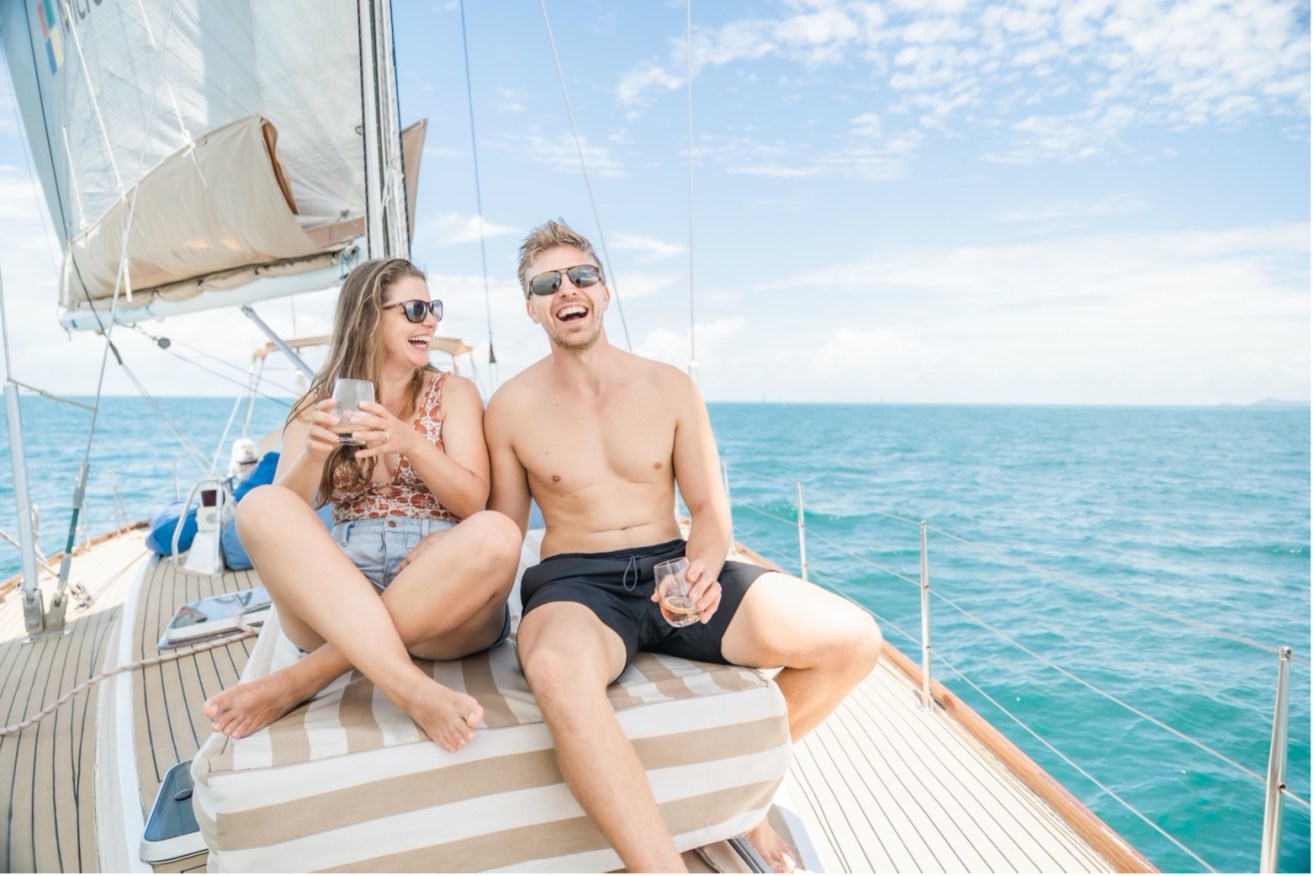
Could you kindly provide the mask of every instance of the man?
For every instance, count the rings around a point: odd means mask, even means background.
[[[834,594],[792,577],[725,560],[731,545],[730,514],[706,407],[691,380],[678,369],[619,350],[608,342],[602,322],[611,297],[592,245],[561,221],[549,221],[532,232],[521,245],[518,271],[529,317],[546,330],[552,352],[504,384],[489,402],[485,422],[493,471],[489,507],[507,514],[525,530],[531,497],[539,503],[546,525],[540,564],[525,572],[521,587],[524,612],[517,635],[520,661],[554,738],[559,766],[568,786],[632,871],[681,871],[684,864],[661,817],[640,761],[614,715],[604,692],[640,649],[754,667],[784,666],[776,679],[788,705],[790,730],[795,740],[820,722],[876,663],[883,640],[871,616]],[[679,629],[665,624],[655,599],[652,566],[674,556],[686,556],[700,622]],[[794,866],[785,843],[764,821],[747,836],[778,872]],[[674,512],[676,483],[692,520],[685,545]]]

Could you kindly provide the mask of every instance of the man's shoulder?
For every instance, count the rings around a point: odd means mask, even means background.
[[[690,380],[685,372],[672,364],[620,350],[620,353],[625,366],[632,376],[647,380],[655,381],[665,385],[674,385],[681,386],[691,384]]]
[[[534,363],[501,384],[488,401],[487,409],[490,415],[496,411],[511,411],[530,402],[537,394],[540,381],[539,373],[542,365],[541,361]]]
[[[641,387],[643,392],[658,394],[668,398],[677,397],[686,397],[697,393],[695,385],[687,373],[672,364],[627,353],[634,361],[632,375],[629,382],[632,386]]]

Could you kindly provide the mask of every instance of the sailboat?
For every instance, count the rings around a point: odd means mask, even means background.
[[[441,682],[474,693],[488,712],[477,743],[454,755],[437,748],[356,673],[342,676],[316,699],[242,741],[212,735],[201,707],[208,695],[296,658],[273,613],[258,611],[258,574],[224,568],[214,553],[214,533],[230,510],[230,481],[218,472],[199,485],[198,539],[174,557],[147,551],[141,524],[98,534],[53,557],[38,557],[28,520],[21,442],[11,439],[24,567],[0,605],[0,713],[10,716],[0,742],[0,794],[10,805],[0,834],[0,866],[9,871],[368,870],[614,870],[621,862],[574,802],[555,771],[550,740],[509,646],[430,669]],[[114,325],[223,308],[242,308],[279,349],[296,358],[298,345],[278,337],[256,312],[262,301],[332,287],[359,258],[407,252],[423,125],[399,131],[388,4],[374,0],[173,0],[101,5],[27,0],[0,4],[0,34],[63,255],[59,318],[68,328],[112,334]],[[642,757],[671,829],[693,868],[747,873],[763,863],[737,836],[769,816],[808,870],[928,870],[956,860],[974,872],[1152,871],[1150,862],[912,660],[888,645],[886,659],[825,724],[796,745],[788,739],[783,700],[767,673],[645,655],[612,687],[612,701]],[[169,636],[188,607],[212,626],[208,639]],[[4,388],[10,429],[19,420],[18,387],[11,379]],[[536,561],[540,529],[524,541],[521,569]]]

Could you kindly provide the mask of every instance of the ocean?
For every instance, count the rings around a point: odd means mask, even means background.
[[[915,657],[920,639],[920,521],[926,522],[934,675],[1008,736],[1164,871],[1255,871],[1258,867],[1266,770],[1280,645],[1292,646],[1288,781],[1280,859],[1283,872],[1310,870],[1310,414],[1307,408],[1044,407],[712,403],[709,407],[730,487],[736,538],[795,573],[800,570],[797,499],[801,483],[808,576],[870,608],[891,642]],[[165,427],[144,399],[108,398],[96,418],[85,517],[78,530],[103,532],[120,516],[139,520],[187,489],[203,473],[174,431],[226,471],[229,447],[247,412],[226,399],[161,399],[174,422]],[[68,534],[74,474],[85,450],[92,415],[84,409],[27,394],[21,399],[29,483],[45,552],[62,549]],[[246,429],[254,438],[282,424],[286,406],[260,398]],[[16,513],[5,431],[0,530],[16,536]],[[19,570],[18,549],[0,540],[0,579]],[[235,412],[233,431],[221,448],[217,437]]]

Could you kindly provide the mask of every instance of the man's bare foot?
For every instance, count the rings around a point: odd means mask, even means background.
[[[770,825],[767,819],[763,819],[757,826],[746,832],[745,836],[775,873],[792,873],[797,867],[797,863],[788,844]]]
[[[427,676],[423,676],[423,681],[411,690],[409,694],[392,698],[408,714],[431,739],[449,751],[456,752],[474,738],[476,728],[483,718],[484,712],[482,706],[473,697],[443,686]]]
[[[235,685],[209,698],[204,705],[204,712],[212,721],[212,728],[219,733],[240,738],[255,732],[272,723],[292,709],[305,698],[293,688],[285,671],[281,670],[268,676]]]

